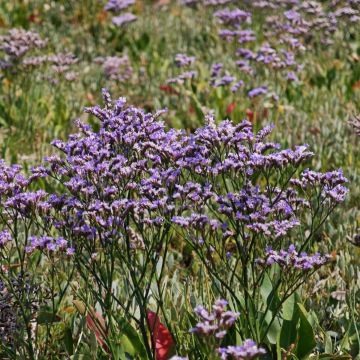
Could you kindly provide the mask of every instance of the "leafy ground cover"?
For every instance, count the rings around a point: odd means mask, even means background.
[[[357,359],[360,351],[359,213],[360,193],[360,45],[359,41],[360,3],[356,0],[307,1],[295,0],[252,1],[240,0],[114,0],[52,1],[36,0],[0,2],[0,135],[1,139],[0,200],[0,358],[14,359]]]

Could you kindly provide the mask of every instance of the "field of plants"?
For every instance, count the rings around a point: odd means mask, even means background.
[[[41,360],[55,359],[174,360],[316,360],[360,360],[360,0],[2,0],[0,8],[0,359]]]

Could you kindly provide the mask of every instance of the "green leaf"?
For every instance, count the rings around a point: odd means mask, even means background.
[[[280,346],[285,349],[287,349],[296,342],[297,332],[297,325],[299,321],[299,312],[295,302],[295,294],[294,294],[288,298],[283,305],[282,311],[283,318],[284,320],[281,327],[280,338]]]
[[[37,318],[37,323],[40,324],[44,325],[45,324],[51,324],[55,322],[59,322],[61,319],[59,316],[51,312],[47,311],[40,311]]]
[[[334,352],[333,351],[333,346],[331,337],[328,331],[327,333],[326,331],[325,335],[325,339],[324,343],[325,342],[324,346],[325,348],[325,352],[330,353]]]
[[[149,33],[143,33],[137,41],[136,39],[136,45],[138,50],[145,50],[147,46],[148,46],[150,42],[150,38],[148,34]]]
[[[141,359],[146,359],[147,357],[146,349],[137,332],[129,323],[126,319],[123,318],[118,321],[120,328],[120,332],[123,334],[121,338],[122,344],[125,351],[132,355],[137,355]]]
[[[272,344],[276,344],[277,340],[278,337],[281,330],[281,325],[279,321],[279,319],[275,318],[275,319],[270,326],[267,333],[267,337],[270,343]],[[272,316],[272,312],[268,312],[266,319],[267,324],[269,324],[271,320]]]
[[[295,311],[296,311],[295,300],[295,294],[293,294],[283,303],[282,308],[282,316],[284,320],[288,320],[290,321],[293,319]]]
[[[264,276],[264,277],[263,281],[261,285],[260,292],[263,298],[264,302],[268,305],[269,309],[273,311],[276,310],[279,304],[279,298],[274,288],[270,278],[267,272]]]
[[[67,352],[68,352],[69,355],[73,355],[74,347],[71,329],[67,327],[68,328],[65,328],[63,341]]]
[[[316,346],[314,331],[310,323],[307,318],[308,314],[303,305],[297,302],[297,307],[299,311],[300,317],[300,325],[298,331],[298,336],[299,338],[296,350],[296,355],[301,359],[307,359],[307,357]]]

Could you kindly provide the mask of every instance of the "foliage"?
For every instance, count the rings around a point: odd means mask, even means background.
[[[179,1],[91,0],[50,2],[41,0],[0,3],[0,128],[2,160],[0,164],[0,358],[22,359],[254,359],[349,359],[358,357],[360,340],[359,295],[359,151],[358,122],[360,78],[358,25],[360,18],[360,3],[354,0],[312,1],[183,0]],[[85,113],[73,123],[85,105]],[[101,88],[104,106],[99,106]]]

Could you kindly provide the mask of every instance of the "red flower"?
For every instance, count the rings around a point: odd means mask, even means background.
[[[156,360],[168,360],[174,345],[174,341],[168,329],[160,322],[159,318],[155,312],[148,310],[147,313],[148,322],[150,327],[151,333],[152,342],[155,346],[156,356]]]
[[[252,122],[253,122],[254,116],[253,110],[252,112],[250,109],[246,109],[246,114],[248,118],[249,121]]]
[[[256,119],[259,120],[263,119],[267,119],[268,115],[268,109],[266,108],[264,108],[261,114],[258,111],[256,114]],[[252,110],[248,109],[246,109],[246,114],[247,116],[249,121],[252,122],[254,121],[254,112]]]
[[[169,94],[175,95],[179,95],[178,91],[175,90],[172,86],[168,85],[161,85],[160,84],[159,89],[162,91]]]
[[[236,104],[235,103],[231,103],[227,106],[226,110],[226,114],[229,115],[235,110],[236,106]]]

